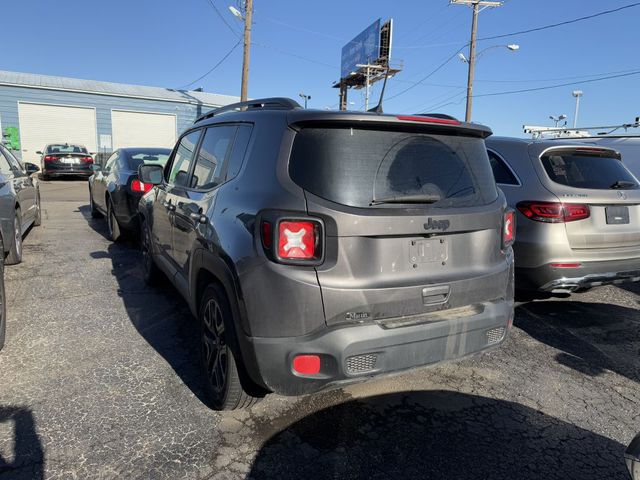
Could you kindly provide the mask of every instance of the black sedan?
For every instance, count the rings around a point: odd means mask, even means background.
[[[142,164],[158,164],[164,166],[172,150],[164,148],[131,148],[120,148],[110,156],[103,167],[96,164],[92,168],[95,172],[89,179],[89,190],[91,213],[93,218],[106,216],[111,241],[118,241],[124,233],[137,233],[139,228],[138,221],[138,205],[141,196],[151,190],[152,185],[142,183],[138,178],[137,174],[138,166]]]
[[[69,175],[74,176],[82,176],[87,177],[93,174],[91,167],[95,161],[85,146],[65,143],[47,145],[44,150],[36,153],[41,155],[41,165],[42,171],[41,176],[43,180],[47,180],[53,177],[65,176]]]
[[[32,225],[39,226],[42,218],[39,187],[37,179],[32,175],[40,170],[35,164],[19,162],[8,149],[0,144],[0,232],[3,242],[3,248],[6,264],[19,264],[22,260],[22,237]]]

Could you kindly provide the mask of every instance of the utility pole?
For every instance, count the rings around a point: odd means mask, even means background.
[[[475,70],[476,52],[477,20],[480,9],[479,7],[498,7],[502,5],[502,2],[497,1],[475,0],[450,0],[452,4],[456,4],[471,5],[473,10],[472,24],[470,46],[468,64],[468,74],[467,91],[466,106],[465,121],[470,123],[472,111],[473,87],[474,76]]]
[[[253,0],[245,0],[245,10],[244,18],[245,22],[244,29],[244,41],[243,64],[242,74],[241,95],[241,101],[247,101],[248,97],[248,89],[249,69],[250,57],[251,35],[252,18],[253,8]]]

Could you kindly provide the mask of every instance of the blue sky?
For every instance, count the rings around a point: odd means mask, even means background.
[[[192,82],[216,64],[239,40],[222,21],[207,0],[112,0],[105,2],[70,0],[24,0],[3,4],[3,45],[0,69],[177,88]],[[448,0],[293,1],[289,0],[255,0],[255,11],[249,95],[255,98],[265,96],[296,96],[302,91],[312,96],[310,108],[337,107],[337,90],[330,87],[338,79],[341,47],[377,18],[394,18],[394,61],[403,60],[404,70],[387,84],[387,93],[390,97],[412,85],[443,62],[468,41],[472,13],[468,7],[448,4]],[[519,52],[493,48],[478,60],[474,93],[478,95],[546,86],[589,79],[640,69],[637,43],[640,6],[616,13],[549,30],[479,43],[479,49],[509,43],[520,44]],[[575,102],[571,90],[583,89],[579,125],[617,124],[634,120],[640,113],[640,74],[627,77],[527,93],[479,97],[474,100],[473,120],[491,126],[497,134],[522,136],[522,124],[550,124],[549,115],[565,113],[572,120]],[[478,37],[492,36],[555,23],[630,4],[633,0],[507,0],[502,7],[480,13]],[[433,109],[464,118],[467,65],[455,58],[427,80],[385,103],[385,112],[411,113]],[[203,86],[206,91],[239,95],[242,55],[241,44],[213,73],[191,87]],[[212,0],[231,27],[241,32],[241,24],[226,8],[237,0]],[[350,108],[362,108],[362,91],[351,91],[349,100],[356,103]],[[374,99],[380,91],[374,87]]]

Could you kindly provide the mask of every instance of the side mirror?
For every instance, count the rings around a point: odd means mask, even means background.
[[[31,175],[40,171],[40,168],[36,165],[32,163],[26,162],[24,164],[24,168],[27,175]]]
[[[143,164],[138,167],[138,177],[141,182],[153,185],[158,185],[162,183],[164,174],[164,170],[162,166],[159,165]]]
[[[93,163],[95,164],[91,164],[90,169],[94,172],[98,172],[102,170],[102,169],[101,165],[97,164]]]
[[[39,155],[41,155],[44,153],[41,151],[36,151],[35,153]]]
[[[640,433],[631,441],[625,452],[625,462],[631,476],[632,480],[640,480]]]

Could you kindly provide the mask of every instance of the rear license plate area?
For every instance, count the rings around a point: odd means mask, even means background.
[[[610,207],[605,207],[606,219],[606,224],[629,224],[629,211],[627,206],[608,206]]]
[[[411,264],[438,263],[446,261],[448,256],[448,251],[446,239],[439,239],[434,239],[412,240],[409,245],[409,260]]]

